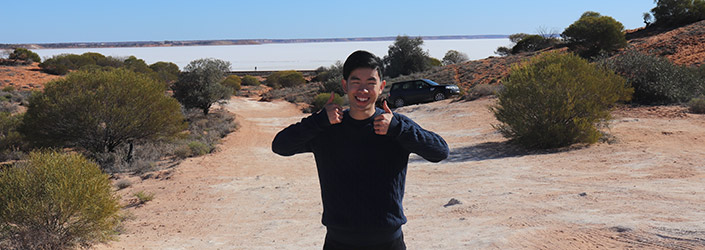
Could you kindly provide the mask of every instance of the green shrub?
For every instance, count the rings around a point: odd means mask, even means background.
[[[701,96],[691,99],[688,103],[689,110],[693,113],[701,114],[705,114],[705,96],[701,94]]]
[[[149,65],[149,68],[153,70],[156,74],[157,78],[165,83],[169,86],[178,80],[178,77],[180,73],[179,67],[175,64],[170,62],[164,62],[160,61],[153,64]]]
[[[12,92],[16,90],[13,86],[6,86],[2,88],[2,91],[5,92]]]
[[[253,76],[247,75],[243,77],[242,78],[242,85],[249,86],[258,86],[261,84],[259,80],[255,77]]]
[[[474,86],[473,86],[464,98],[464,99],[469,100],[474,100],[484,96],[496,95],[502,90],[503,86],[501,85],[479,84]]]
[[[218,101],[227,99],[233,94],[233,89],[219,84],[224,80],[226,75],[230,70],[231,63],[222,60],[209,58],[207,59],[200,59],[192,61],[184,68],[184,72],[181,73],[178,81],[173,84],[172,88],[174,97],[187,109],[194,108],[200,109],[207,115],[212,104]]]
[[[576,143],[595,143],[600,137],[600,133],[595,126],[609,118],[609,109],[617,100],[628,100],[632,90],[627,88],[624,79],[603,67],[596,66],[572,54],[558,53],[546,53],[523,64],[513,66],[508,77],[504,82],[504,88],[499,94],[497,104],[491,108],[500,124],[495,126],[504,136],[519,144],[529,148],[552,148],[566,146]]]
[[[24,48],[15,48],[15,50],[11,53],[10,53],[8,58],[11,59],[33,62],[41,62],[39,55],[32,51]]]
[[[234,92],[241,89],[241,84],[242,80],[239,76],[235,75],[230,75],[221,82],[221,84],[234,90]]]
[[[129,187],[133,184],[127,179],[121,179],[123,180],[119,180],[116,184],[116,187],[119,189],[124,189]]]
[[[141,205],[153,200],[154,198],[154,194],[152,193],[145,193],[144,191],[140,191],[140,192],[134,194],[134,195],[138,200],[138,205]]]
[[[99,167],[94,163],[77,154],[67,154],[54,151],[31,152],[27,159],[8,169],[0,171],[0,236],[15,248],[22,249],[68,249],[78,246],[89,246],[96,242],[110,240],[119,221],[119,208],[118,199],[112,192],[108,176],[102,173]]]
[[[703,77],[697,70],[675,65],[669,60],[665,58],[652,55],[648,55],[633,51],[630,51],[606,60],[605,64],[611,69],[625,77],[634,89],[633,101],[642,104],[658,104],[683,103],[688,101],[699,94],[702,94],[705,87],[705,81]]]
[[[12,114],[5,112],[0,112],[0,161],[13,160],[10,156],[12,156],[14,152],[26,149],[27,146],[23,137],[18,131],[22,120],[23,114],[12,115]]]
[[[187,144],[192,154],[192,156],[198,156],[207,154],[211,152],[212,148],[209,146],[199,141],[192,141]]]
[[[572,24],[561,34],[571,50],[576,52],[581,56],[585,58],[591,58],[604,53],[610,53],[627,46],[624,30],[624,26],[613,18],[608,16],[601,16],[598,12],[587,11],[580,18]]]
[[[270,87],[277,88],[295,87],[296,86],[303,85],[306,81],[302,73],[296,71],[290,70],[288,71],[278,71],[271,74],[267,77],[267,83]]]
[[[74,72],[61,79],[47,83],[44,92],[32,96],[20,130],[32,144],[37,146],[60,147],[76,147],[93,153],[114,152],[117,147],[124,144],[152,141],[172,137],[186,128],[180,106],[176,100],[165,95],[165,86],[146,76],[122,68],[109,71],[80,71]]]
[[[321,110],[330,97],[330,93],[319,93],[315,98],[313,102],[313,110]],[[334,94],[335,96],[333,102],[334,103],[339,105],[343,105],[344,101],[342,97],[338,94]]]

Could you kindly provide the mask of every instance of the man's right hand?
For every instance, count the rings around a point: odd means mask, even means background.
[[[327,116],[331,125],[341,123],[343,118],[343,111],[342,107],[337,104],[333,103],[333,101],[335,97],[335,93],[331,92],[329,100],[328,100],[324,106],[324,109],[327,114]]]

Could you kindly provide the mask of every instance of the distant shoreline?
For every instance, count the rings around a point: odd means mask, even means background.
[[[59,43],[42,43],[20,44],[0,44],[0,49],[11,49],[19,47],[30,49],[54,49],[77,48],[101,48],[134,47],[154,47],[199,46],[246,45],[271,44],[282,43],[308,43],[331,42],[354,42],[377,41],[392,41],[396,39],[396,35],[386,37],[341,38],[324,38],[302,39],[245,39],[223,40],[194,40],[172,41],[139,41],[117,42],[81,42]],[[471,39],[496,39],[507,38],[507,35],[451,35],[447,36],[420,36],[425,40],[448,40]]]

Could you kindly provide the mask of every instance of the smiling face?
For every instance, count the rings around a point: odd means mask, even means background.
[[[367,119],[375,114],[375,103],[377,99],[381,94],[386,82],[381,80],[377,70],[363,67],[355,69],[351,72],[347,80],[345,79],[342,80],[343,88],[348,95],[350,106],[350,114],[352,118],[359,120]]]

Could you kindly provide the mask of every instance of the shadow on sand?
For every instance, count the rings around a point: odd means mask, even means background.
[[[583,146],[575,146],[556,149],[548,149],[538,150],[526,149],[520,146],[506,142],[486,142],[470,146],[457,148],[452,148],[447,159],[442,162],[450,162],[454,163],[458,162],[479,161],[497,159],[516,157],[531,155],[549,154],[569,151],[583,148]],[[415,156],[408,161],[412,162],[424,162],[425,160],[419,156]]]

